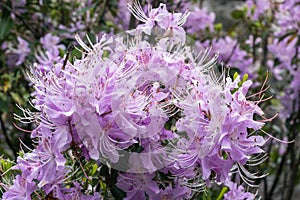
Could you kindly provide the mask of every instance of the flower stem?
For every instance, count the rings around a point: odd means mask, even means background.
[[[222,200],[224,195],[228,190],[228,187],[223,187],[221,191],[216,200]]]

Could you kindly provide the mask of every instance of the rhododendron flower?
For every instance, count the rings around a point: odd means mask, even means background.
[[[237,40],[232,38],[228,36],[224,38],[215,39],[211,40],[212,52],[219,53],[219,61],[223,62],[226,65],[237,68],[244,74],[248,73],[250,78],[251,76],[252,78],[257,76],[255,72],[256,72],[252,65],[253,59],[254,58],[249,57],[246,51],[242,49],[241,49],[240,45]],[[206,41],[203,45],[209,48],[210,42]]]
[[[190,15],[185,25],[186,28],[188,33],[195,34],[198,32],[203,31],[207,28],[211,31],[213,31],[213,24],[215,20],[216,17],[214,13],[212,12],[209,13],[206,8],[200,9],[199,7],[195,7],[194,9],[190,11]]]
[[[154,198],[159,192],[159,188],[157,184],[153,179],[155,175],[154,173],[150,174],[126,174],[120,173],[118,179],[117,187],[118,187],[127,193],[127,197],[124,199],[146,199],[146,194],[150,199],[154,199]]]
[[[183,187],[178,184],[177,186],[176,184],[174,188],[170,186],[166,187],[163,191],[162,188],[159,193],[153,198],[156,199],[173,200],[188,199],[191,195],[192,190],[186,187]]]
[[[134,2],[133,6],[129,5],[129,9],[136,18],[140,21],[144,23],[144,24],[137,26],[136,30],[140,30],[149,35],[151,34],[151,30],[155,25],[156,24],[165,31],[164,35],[162,36],[167,37],[177,38],[184,43],[185,39],[185,32],[183,28],[181,27],[186,21],[186,20],[190,13],[188,12],[183,13],[185,14],[179,13],[171,13],[167,11],[166,6],[165,4],[160,4],[159,7],[154,9],[150,8],[148,15],[147,17],[142,8],[138,2]]]
[[[265,120],[256,120],[255,115],[263,117],[263,112],[258,105],[263,100],[251,101],[247,95],[252,82],[236,74],[232,80],[224,70],[220,74],[216,69],[219,53],[211,57],[209,49],[196,49],[182,27],[190,13],[170,13],[165,4],[160,4],[158,8],[150,8],[147,16],[138,2],[127,6],[134,16],[143,23],[133,30],[114,36],[103,35],[95,38],[95,43],[87,36],[87,43],[77,34],[75,38],[80,46],[76,47],[82,56],[70,62],[67,55],[63,58],[54,52],[59,48],[57,37],[48,34],[40,41],[47,49],[49,53],[36,55],[40,62],[33,65],[27,76],[35,89],[32,102],[35,112],[20,107],[24,116],[15,116],[19,121],[27,123],[37,122],[37,127],[30,133],[36,142],[33,149],[18,158],[18,162],[14,168],[20,170],[22,177],[27,177],[23,190],[46,197],[53,196],[58,199],[101,198],[102,190],[108,187],[123,191],[127,199],[147,199],[168,198],[175,199],[192,198],[192,191],[201,192],[213,183],[225,184],[234,172],[249,186],[254,186],[255,179],[262,177],[251,173],[243,166],[250,162],[253,166],[264,161],[265,157],[251,159],[254,155],[263,154],[264,137],[254,133],[263,127]],[[237,196],[233,187],[229,196]],[[226,38],[225,46],[234,40]],[[241,57],[239,61],[244,61],[244,52]],[[4,194],[9,197],[11,189]],[[162,176],[168,181],[159,181]],[[254,130],[250,135],[249,130]]]
[[[248,8],[248,12],[247,14],[253,18],[251,19],[258,20],[264,13],[265,15],[266,11],[270,8],[270,4],[271,6],[270,0],[262,0],[258,3],[257,3],[253,0],[247,0],[246,3],[246,4]]]
[[[225,193],[224,198],[224,200],[234,200],[232,199],[239,200],[245,200],[245,199],[249,200],[253,200],[255,199],[255,195],[249,192],[246,192],[243,186],[241,185],[238,186],[237,183],[235,183],[230,181],[225,184],[229,187],[229,192]]]
[[[29,200],[32,198],[30,197],[32,193],[36,188],[36,186],[34,182],[32,181],[28,181],[26,177],[22,177],[21,175],[17,175],[12,186],[9,188],[8,192],[4,193],[2,198],[5,200],[6,199],[16,200],[19,199]]]
[[[40,43],[41,43],[43,48],[48,50],[50,51],[54,51],[60,49],[58,48],[62,49],[65,49],[65,46],[63,45],[58,45],[59,41],[60,41],[59,37],[53,35],[49,33],[47,34],[43,37],[40,39]]]
[[[25,40],[20,37],[17,37],[18,43],[16,48],[12,48],[12,47],[8,49],[8,52],[13,52],[11,53],[17,54],[18,58],[15,64],[16,66],[21,65],[24,61],[27,55],[29,55],[30,51],[31,51],[29,47],[29,43]]]
[[[280,12],[276,12],[275,15],[275,17],[278,22],[278,24],[276,24],[276,27],[275,36],[281,36],[285,34],[290,31],[294,31],[299,34],[300,8],[299,10],[300,5],[299,4],[299,0],[291,0],[289,1],[285,1],[280,4],[279,7]]]

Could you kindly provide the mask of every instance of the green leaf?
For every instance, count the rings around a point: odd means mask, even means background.
[[[75,48],[71,51],[71,56],[70,56],[71,58],[71,62],[74,62],[75,59],[80,59],[82,57],[82,53],[78,50]]]
[[[12,75],[10,74],[4,74],[1,76],[0,83],[0,89],[4,91],[5,94],[8,90],[10,90],[12,86],[11,81],[12,83]]]
[[[93,176],[97,171],[98,167],[97,163],[96,165],[95,163],[92,167],[91,175]]]
[[[3,169],[3,171],[7,171],[8,170],[12,167],[12,163],[9,159],[7,160],[1,159],[1,169]]]
[[[202,195],[202,199],[205,200],[211,200],[211,198],[208,194],[204,193]]]
[[[5,112],[3,113],[7,113],[8,112],[9,100],[7,96],[8,95],[6,95],[1,92],[0,93],[0,111]]]
[[[113,185],[111,188],[111,192],[114,198],[117,199],[122,199],[126,197],[126,193],[117,187],[118,186]]]
[[[275,124],[273,125],[272,126],[272,130],[276,131],[274,132],[281,133],[282,132],[282,128],[279,126]]]
[[[254,22],[253,21],[253,26],[256,28],[262,28],[262,24],[258,21]]]
[[[77,13],[78,15],[86,13],[88,10],[94,9],[94,8],[96,4],[97,3],[94,3],[89,6],[85,7],[80,10],[76,11],[76,15]]]
[[[0,41],[5,39],[5,37],[9,34],[11,29],[13,25],[13,22],[9,19],[0,18]]]
[[[277,107],[281,105],[281,103],[279,99],[274,98],[273,97],[270,101],[272,105]]]
[[[18,93],[12,92],[10,92],[10,94],[12,98],[16,103],[20,105],[24,105],[24,101],[23,100]]]
[[[251,15],[254,15],[254,13],[256,9],[256,5],[252,5],[254,6],[251,6],[250,11]]]
[[[109,175],[109,170],[107,166],[106,165],[102,165],[100,170],[100,174],[101,176],[108,177]]]
[[[246,13],[245,12],[244,10],[234,10],[231,14],[231,16],[235,19],[243,19],[244,18]]]
[[[92,44],[95,44],[97,42],[97,38],[95,34],[92,32],[88,32],[87,35],[89,38]]]
[[[101,190],[104,191],[108,190],[107,189],[107,185],[105,184],[106,183],[100,180],[99,182]]]

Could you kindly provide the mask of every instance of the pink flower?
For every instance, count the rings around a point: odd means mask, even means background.
[[[191,15],[190,13],[189,19],[185,25],[186,29],[187,27],[187,32],[192,34],[196,34],[196,33],[201,31],[205,31],[206,28],[208,28],[208,30],[213,31],[213,24],[215,20],[216,16],[213,12],[211,12],[209,13],[206,8],[200,9],[199,7],[195,7],[192,11],[191,9]]]
[[[17,37],[18,43],[17,48],[10,48],[9,51],[18,55],[18,59],[16,63],[17,66],[22,64],[24,61],[27,55],[28,56],[30,52],[30,50],[28,42],[20,37]]]
[[[116,186],[125,191],[127,195],[125,199],[123,200],[132,200],[136,199],[145,200],[146,198],[146,194],[148,195],[149,199],[154,199],[155,196],[160,192],[159,188],[157,184],[153,179],[155,175],[155,173],[135,174],[123,173],[119,173]]]
[[[17,200],[22,199],[27,200],[31,200],[31,195],[36,188],[36,184],[32,181],[27,180],[27,177],[23,177],[19,175],[17,175],[14,181],[12,186],[10,187],[8,191],[4,193],[2,197],[3,199],[4,200]]]
[[[241,185],[238,186],[237,183],[236,183],[229,181],[225,184],[229,187],[229,192],[225,193],[224,198],[224,200],[246,200],[244,199],[250,200],[254,200],[256,196],[249,192],[246,192],[243,186]]]
[[[140,21],[144,23],[144,24],[137,26],[136,30],[140,30],[145,33],[149,35],[151,34],[151,29],[157,24],[161,29],[165,30],[164,37],[172,37],[177,38],[184,43],[185,41],[185,32],[183,28],[181,26],[185,23],[188,16],[189,16],[189,12],[185,12],[184,14],[180,13],[169,13],[166,8],[166,5],[161,3],[158,8],[152,9],[152,7],[149,11],[149,17],[148,15],[147,17],[142,8],[138,2],[134,2],[133,6],[129,5],[128,3],[128,7],[132,14]]]
[[[271,3],[270,5],[270,0],[261,0],[258,2],[257,3],[253,0],[248,0],[246,1],[246,5],[248,8],[248,15],[252,17],[254,21],[255,20],[258,20],[262,15],[266,13],[266,11],[270,9]]]
[[[51,50],[62,48],[60,49],[65,49],[65,46],[63,45],[58,45],[60,41],[60,38],[51,34],[52,33],[50,33],[46,34],[44,37],[43,36],[40,40],[41,43],[43,48],[46,50],[50,50],[53,49]]]

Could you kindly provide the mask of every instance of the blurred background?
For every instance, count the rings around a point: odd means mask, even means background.
[[[278,199],[286,200],[295,199],[300,195],[300,189],[298,185],[300,176],[300,143],[299,139],[300,127],[300,108],[299,104],[300,90],[300,0],[247,0],[242,1],[214,0],[182,1],[177,0],[161,1],[141,1],[141,3],[146,12],[148,3],[155,7],[162,3],[166,3],[169,10],[180,12],[187,10],[191,12],[187,22],[184,27],[190,37],[195,41],[195,45],[206,47],[212,47],[212,53],[220,53],[220,63],[229,68],[231,74],[238,72],[242,75],[247,74],[254,83],[251,93],[258,92],[263,84],[270,85],[265,95],[271,98],[260,105],[265,112],[266,124],[261,134],[267,137],[266,133],[272,136],[264,147],[269,156],[268,160],[261,164],[258,170],[270,175],[260,181],[260,193],[263,199],[269,200]],[[14,161],[19,154],[28,150],[23,148],[26,144],[29,149],[34,146],[29,135],[34,125],[28,119],[16,120],[13,114],[22,114],[22,108],[34,111],[30,103],[31,95],[34,91],[28,81],[25,73],[37,63],[43,64],[45,68],[50,68],[52,63],[56,62],[55,58],[66,53],[70,44],[76,44],[73,36],[77,33],[83,38],[86,34],[93,38],[98,35],[106,34],[110,35],[134,28],[139,22],[128,12],[126,4],[131,0],[102,0],[98,1],[90,0],[1,0],[0,5],[0,139],[0,157]],[[76,57],[76,51],[70,51],[71,57]],[[0,173],[4,173],[4,168],[1,164]],[[290,143],[282,141],[295,141]],[[20,145],[21,140],[25,145]]]

